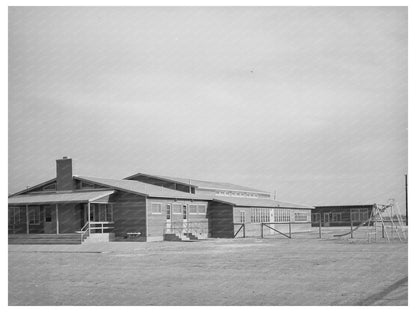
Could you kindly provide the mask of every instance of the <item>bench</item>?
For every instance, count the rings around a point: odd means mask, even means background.
[[[141,234],[141,232],[128,232],[130,233],[126,233],[128,239],[129,238],[135,238],[140,236]]]

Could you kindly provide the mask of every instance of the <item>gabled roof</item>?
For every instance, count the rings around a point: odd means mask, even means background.
[[[82,203],[92,202],[97,200],[101,198],[112,194],[115,190],[108,190],[104,191],[76,191],[62,192],[30,194],[26,195],[19,195],[8,198],[8,203],[13,205],[30,204],[40,204],[63,203],[69,203],[73,202]]]
[[[143,176],[160,179],[165,181],[179,183],[185,185],[191,185],[191,186],[203,189],[214,189],[234,191],[262,193],[269,194],[269,192],[256,189],[249,187],[234,184],[230,183],[220,182],[214,182],[194,179],[190,179],[173,177],[164,176],[141,173],[136,174],[125,178],[126,179],[131,179],[139,176]]]
[[[144,196],[154,197],[169,198],[192,199],[198,199],[207,200],[211,198],[203,195],[199,195],[191,194],[166,188],[133,180],[124,180],[102,178],[81,176],[74,176],[74,178],[84,181],[108,187],[114,189],[128,192]]]
[[[250,198],[232,197],[225,197],[215,196],[212,200],[219,202],[234,205],[234,206],[249,207],[281,208],[287,208],[310,209],[314,209],[314,207],[309,205],[297,204],[279,201],[274,200],[270,199]]]
[[[8,196],[14,196],[22,194],[29,192],[31,192],[33,190],[41,187],[51,183],[56,182],[56,178],[55,178],[48,180],[44,182],[40,183],[36,185],[20,191],[12,194]]]

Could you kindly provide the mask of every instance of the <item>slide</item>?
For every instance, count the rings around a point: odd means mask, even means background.
[[[361,223],[354,228],[350,231],[346,233],[342,234],[335,234],[332,236],[336,237],[340,237],[348,235],[355,231],[362,226],[367,223],[371,221],[372,218],[370,217],[369,219]]]

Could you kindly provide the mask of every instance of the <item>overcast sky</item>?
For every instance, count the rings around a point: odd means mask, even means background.
[[[161,8],[79,8],[11,7],[9,11],[9,193],[55,177],[55,160],[63,156],[73,157],[75,174],[119,178],[140,172],[236,183],[275,192],[280,200],[311,204],[383,203],[393,197],[404,207],[404,175],[407,170],[407,9],[403,7],[319,7]]]

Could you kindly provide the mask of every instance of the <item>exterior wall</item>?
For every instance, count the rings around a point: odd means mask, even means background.
[[[84,224],[83,225],[82,215],[81,204],[58,204],[58,210],[59,232],[60,234],[67,233],[73,233],[80,230]]]
[[[189,208],[190,203],[195,205],[202,204],[208,206],[208,201],[194,201],[183,199],[179,200],[159,198],[148,198],[147,201],[148,236],[148,241],[158,241],[163,240],[164,236],[168,229],[173,229],[172,232],[181,231],[181,226],[186,233],[187,223],[189,228],[200,228],[200,232],[203,238],[204,233],[208,234],[208,219],[207,214],[190,213]],[[157,204],[161,204],[161,213],[152,213],[152,203]],[[174,213],[173,210],[172,204],[181,204],[181,213]],[[171,204],[171,218],[169,222],[167,219],[167,205]],[[187,205],[187,218],[184,223],[183,205]],[[167,227],[167,223],[171,225],[171,227]]]
[[[221,238],[234,238],[233,212],[233,206],[228,204],[215,202],[210,202],[208,208],[208,218],[209,220],[208,225],[210,237]]]
[[[352,222],[354,226],[358,225],[370,217],[374,205],[357,205],[353,206],[317,206],[313,212],[316,222],[313,223],[313,226],[319,226],[319,216],[321,221],[321,226],[351,226],[351,210],[358,209],[365,209],[367,212],[368,218],[360,218],[360,220],[354,221]],[[329,222],[325,222],[325,214],[328,214],[329,218]],[[340,216],[335,219],[335,215]]]
[[[122,192],[118,192],[112,195],[111,195],[109,200],[113,206],[114,231],[116,239],[124,239],[127,235],[127,233],[136,233],[140,232],[142,234],[135,240],[144,241],[147,235],[146,226],[146,199],[142,196]]]
[[[269,226],[277,230],[286,234],[289,233],[289,226],[288,222],[296,222],[296,224],[291,224],[290,227],[292,233],[300,232],[304,232],[311,231],[311,209],[299,209],[279,208],[276,209],[283,209],[289,211],[289,220],[280,222],[283,224],[270,224]],[[261,222],[252,222],[252,207],[233,207],[234,215],[233,222],[236,223],[242,223],[241,216],[241,212],[244,212],[245,216],[245,233],[246,237],[261,237]],[[264,226],[263,229],[263,236],[276,235],[282,235]],[[306,221],[295,221],[295,214],[300,212],[301,213],[306,213],[307,217]],[[262,208],[267,209],[269,217],[269,222],[279,222],[274,220],[274,208]],[[238,231],[241,225],[235,224],[234,227],[234,234]],[[243,231],[242,228],[236,237],[243,237]]]

